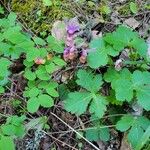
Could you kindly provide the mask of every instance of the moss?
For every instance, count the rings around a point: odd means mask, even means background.
[[[54,20],[59,20],[65,18],[70,18],[74,16],[73,14],[74,13],[67,10],[70,10],[67,0],[56,0],[60,3],[56,3],[56,1],[54,1],[53,6],[49,7],[44,6],[42,0],[31,0],[33,1],[26,0],[22,1],[18,0],[12,0],[11,5],[12,10],[18,14],[21,19],[22,20],[25,22],[28,27],[29,28],[33,31],[38,34],[45,31],[49,33],[53,24],[56,21]]]
[[[125,4],[119,7],[118,10],[119,14],[123,16],[127,16],[130,15],[131,11],[130,12],[130,8],[129,4],[130,6],[130,1]]]

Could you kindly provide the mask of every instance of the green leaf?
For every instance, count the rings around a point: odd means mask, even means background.
[[[36,97],[40,92],[40,90],[38,88],[34,87],[30,89],[28,93],[29,97]]]
[[[0,4],[0,14],[4,14],[4,10],[2,6]]]
[[[25,136],[25,129],[23,125],[18,126],[20,127],[16,127],[16,136],[22,138],[23,136],[24,134]]]
[[[136,125],[132,126],[132,127],[128,134],[128,139],[129,141],[132,145],[132,147],[135,147],[138,143],[142,136],[143,136],[144,132],[141,127],[140,129],[140,127],[141,126]]]
[[[12,137],[4,136],[0,135],[0,150],[15,150],[15,145]]]
[[[101,86],[103,83],[101,75],[95,75],[90,72],[88,72],[84,70],[79,70],[77,74],[78,79],[76,80],[77,84],[81,86],[91,92],[97,92],[101,87]]]
[[[147,142],[149,141],[150,135],[150,125],[146,130],[145,132],[138,142],[138,143],[135,148],[135,150],[141,150],[144,146],[146,143]]]
[[[14,12],[12,12],[8,15],[8,19],[10,23],[10,25],[14,25],[16,20],[17,16]]]
[[[23,63],[26,67],[30,67],[33,66],[34,62],[29,62],[26,60],[25,59]]]
[[[34,113],[37,112],[38,108],[39,109],[40,104],[38,100],[38,98],[34,97],[35,98],[30,98],[27,103],[27,109],[30,113]]]
[[[130,46],[131,46],[135,49],[136,49],[139,55],[145,58],[147,55],[148,44],[144,41],[145,40],[138,37],[136,37],[130,42]]]
[[[115,82],[115,86],[116,96],[117,100],[123,101],[127,100],[125,101],[131,101],[133,97],[133,91],[132,82],[129,80],[124,79],[120,79]]]
[[[63,43],[57,40],[52,36],[48,36],[47,41],[49,45],[48,44],[49,51],[54,51],[58,53],[63,53],[64,48]]]
[[[150,94],[150,85],[149,87],[150,81],[150,73],[148,72],[146,72],[134,71],[132,77],[133,86],[135,91],[136,91],[136,95],[138,102],[138,104],[144,108],[145,110],[149,111],[150,109],[150,101],[148,101]]]
[[[88,105],[90,102],[92,97],[90,93],[86,92],[75,92],[73,93],[69,93],[68,96],[67,100],[65,102],[65,109],[70,112],[73,113],[77,114],[75,115],[80,115],[84,113],[85,112],[86,112]]]
[[[36,38],[33,38],[34,42],[38,45],[44,46],[45,44],[46,46],[46,42],[42,39],[38,37],[34,37]]]
[[[54,103],[53,99],[49,96],[45,94],[43,94],[39,96],[38,99],[39,102],[41,106],[48,108],[53,106],[54,104]]]
[[[43,4],[46,6],[52,6],[52,1],[50,0],[43,0]]]
[[[54,57],[53,60],[54,63],[59,66],[65,66],[66,64],[66,62],[60,58],[58,57]]]
[[[91,53],[90,51],[87,57],[87,60],[88,64],[90,67],[95,69],[101,67],[99,66],[103,66],[107,64],[108,60],[107,52],[105,48],[104,41],[103,42],[102,38],[98,39],[96,39],[91,41],[90,45],[90,49],[92,49]]]
[[[138,8],[136,3],[132,2],[130,2],[130,9],[132,13],[136,14],[138,12]]]
[[[141,56],[145,58],[147,54],[147,50],[148,46],[144,40],[145,39],[141,39],[137,33],[132,31],[130,28],[123,26],[119,26],[116,31],[115,31],[112,33],[107,33],[103,38],[106,43],[110,45],[108,46],[112,46],[114,47],[112,48],[118,52],[122,51],[123,49],[127,47],[132,48],[133,48],[138,51],[136,52]],[[112,51],[112,54],[108,54],[112,56],[114,55],[114,56],[118,54],[118,53]],[[109,50],[108,50],[109,52],[111,51]]]
[[[32,49],[31,49],[27,52],[26,59],[28,62],[32,62],[33,61],[40,56],[40,51],[38,49],[34,48]]]
[[[105,74],[104,73],[104,77],[105,81],[110,82],[111,82],[111,85],[113,89],[117,88],[118,84],[117,85],[118,80],[122,81],[120,80],[126,80],[131,81],[132,75],[129,70],[125,68],[126,69],[123,69],[119,72],[117,71],[113,68],[109,68]]]
[[[45,65],[45,67],[47,72],[49,73],[53,73],[56,69],[56,65],[53,63],[49,63],[51,64]]]
[[[29,70],[26,70],[24,74],[24,77],[31,81],[35,80],[36,78],[36,74],[33,72]]]
[[[0,94],[4,93],[5,91],[5,90],[1,85],[0,87]]]
[[[108,68],[107,72],[104,74],[104,80],[107,82],[112,82],[118,79],[120,76],[119,72],[118,72],[113,68]]]
[[[138,104],[144,108],[145,110],[149,111],[150,109],[150,103],[149,99],[150,95],[150,86],[146,85],[148,86],[144,86],[140,89],[139,89],[136,91],[137,93]]]
[[[94,113],[95,116],[99,118],[101,118],[104,114],[104,113],[106,110],[107,100],[106,102],[105,98],[99,95],[94,95],[93,98],[92,103],[91,101],[90,108],[89,109],[90,113]]]
[[[106,126],[105,128],[102,126],[97,126],[93,127],[93,129],[87,129],[86,132],[86,138],[91,141],[99,141],[97,140],[108,141],[110,139],[110,135],[109,130]]]
[[[143,116],[139,116],[137,119],[137,124],[143,128],[143,130],[146,130],[150,125],[150,120],[147,118]]]
[[[129,129],[130,129],[127,136],[128,137],[128,141],[131,143],[133,148],[137,147],[136,146],[139,142],[144,133],[144,129],[145,130],[149,127],[150,123],[150,122],[147,118],[140,116],[138,116],[134,117],[130,115],[126,115],[122,117],[121,120],[118,121],[116,125],[116,128],[122,132],[127,131]]]
[[[4,124],[6,125],[2,125],[1,128],[3,135],[11,135],[9,136],[15,135],[15,126],[11,124]]]
[[[133,116],[129,115],[126,115],[122,117],[121,120],[118,121],[116,125],[117,130],[119,130],[123,132],[128,130],[132,125],[134,121],[134,120]]]
[[[39,66],[37,70],[36,69],[36,74],[39,79],[42,80],[50,80],[50,76],[47,72],[45,66]]]
[[[4,58],[0,58],[0,63],[2,68],[6,68],[10,66],[11,65],[11,61],[7,60],[9,59]]]
[[[58,93],[54,88],[50,87],[48,88],[46,88],[47,93],[51,96],[54,97],[58,97],[60,95]]]
[[[8,30],[4,32],[3,36],[7,41],[8,39],[11,43],[16,44],[21,43],[25,41],[26,41],[27,37],[22,33],[21,33],[19,28],[15,27],[11,27],[7,29]]]

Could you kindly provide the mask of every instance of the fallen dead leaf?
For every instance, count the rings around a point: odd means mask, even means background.
[[[130,27],[134,29],[136,29],[140,24],[137,20],[132,17],[130,18],[125,20],[124,23]]]
[[[59,21],[56,21],[53,25],[51,32],[52,36],[54,36],[57,40],[61,40],[64,41],[66,36],[66,25],[64,21],[57,20]]]

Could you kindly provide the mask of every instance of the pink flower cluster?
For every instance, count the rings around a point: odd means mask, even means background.
[[[80,30],[79,26],[74,23],[69,23],[66,30],[67,30],[67,35],[65,45],[66,43],[66,46],[64,50],[64,54],[63,56],[65,61],[69,60],[73,60],[75,58],[76,52],[75,43],[74,41],[75,37],[75,33]]]
[[[67,33],[66,40],[65,44],[66,46],[64,50],[63,56],[65,61],[72,60],[76,57],[77,53],[77,50],[75,44],[76,31],[77,33],[80,29],[79,24],[77,20],[73,18],[68,24],[67,28],[66,29]],[[86,48],[83,48],[82,53],[81,51],[80,61],[81,63],[85,63],[86,61],[87,53]]]

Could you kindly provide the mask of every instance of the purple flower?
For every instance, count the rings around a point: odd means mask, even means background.
[[[79,31],[80,28],[77,18],[74,18],[70,20],[67,27],[67,31],[69,34],[73,34],[78,31]]]
[[[78,31],[79,31],[80,27],[79,29],[79,26],[73,25],[68,25],[67,30],[67,31],[69,34],[73,34]]]
[[[85,57],[87,57],[87,50],[82,50],[82,54],[81,55]]]
[[[66,47],[64,50],[64,55],[65,55],[69,54],[70,50],[70,47]]]

